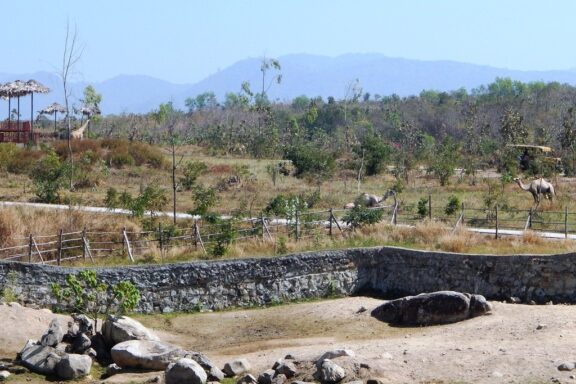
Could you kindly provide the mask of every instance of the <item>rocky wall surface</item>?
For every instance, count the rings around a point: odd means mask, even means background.
[[[281,257],[122,267],[97,269],[100,278],[111,284],[124,280],[132,281],[141,292],[142,298],[137,309],[141,312],[158,312],[189,311],[265,305],[294,300],[325,297],[335,294],[350,295],[362,292],[370,292],[390,298],[440,290],[453,290],[481,294],[490,299],[504,299],[514,296],[526,301],[531,300],[541,303],[549,301],[576,303],[576,254],[538,256],[530,255],[512,256],[466,255],[435,252],[426,252],[390,247],[376,247],[297,254]],[[7,289],[20,301],[28,305],[49,306],[54,303],[50,291],[51,283],[65,284],[65,276],[79,269],[35,264],[0,262],[0,289]]]

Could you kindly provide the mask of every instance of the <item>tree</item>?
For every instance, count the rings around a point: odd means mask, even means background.
[[[208,168],[205,162],[199,161],[189,161],[184,164],[182,172],[183,172],[183,177],[180,178],[180,183],[185,190],[191,190],[195,184],[198,177],[206,173]]]
[[[576,112],[573,107],[570,107],[563,119],[562,126],[562,130],[558,138],[562,149],[568,159],[564,159],[564,166],[566,175],[573,175],[576,171]]]
[[[57,154],[52,150],[37,162],[31,171],[30,176],[35,187],[36,194],[40,201],[46,203],[55,203],[59,201],[59,190],[65,185],[65,178],[70,170],[66,164],[62,164]]]
[[[116,284],[112,285],[103,281],[98,278],[96,271],[92,270],[83,270],[76,274],[70,274],[66,276],[66,285],[64,288],[55,282],[51,286],[52,293],[58,301],[58,305],[63,309],[84,314],[92,318],[95,322],[94,329],[98,330],[98,319],[102,314],[104,319],[111,314],[124,314],[133,310],[140,300],[140,291],[129,281],[122,281]]]
[[[459,158],[459,146],[450,138],[446,138],[442,144],[437,147],[433,161],[430,169],[434,175],[438,178],[441,186],[449,185],[450,178],[454,173],[455,168],[458,164]]]
[[[191,113],[198,111],[208,110],[216,108],[218,105],[218,103],[214,92],[205,92],[198,95],[194,98],[188,98],[185,100],[185,104],[188,108],[188,112]]]
[[[523,123],[523,118],[518,111],[516,111],[511,108],[507,108],[500,120],[501,126],[500,132],[502,137],[505,144],[519,144],[527,142],[529,133],[527,129]]]
[[[73,181],[73,161],[71,141],[71,121],[70,104],[71,90],[69,87],[69,83],[71,72],[81,57],[82,53],[82,49],[77,46],[77,29],[75,28],[73,32],[71,32],[69,22],[67,22],[64,49],[61,69],[60,74],[63,84],[65,102],[67,129],[67,140],[70,166],[69,183],[70,190],[74,190]]]
[[[363,157],[366,168],[366,175],[369,176],[376,175],[380,173],[384,167],[385,163],[389,160],[392,151],[390,146],[382,140],[382,139],[372,132],[368,132],[362,139],[360,144],[354,150],[358,157]]]

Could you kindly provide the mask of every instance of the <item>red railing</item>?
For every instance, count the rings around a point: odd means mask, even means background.
[[[0,142],[23,143],[27,143],[30,141],[37,143],[40,137],[39,133],[35,132],[31,132],[31,125],[29,121],[23,121],[18,123],[17,121],[4,121],[0,123]]]

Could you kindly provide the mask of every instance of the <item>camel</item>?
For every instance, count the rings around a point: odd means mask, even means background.
[[[88,119],[82,126],[78,128],[71,131],[71,138],[73,139],[77,139],[82,140],[84,132],[88,125],[90,121],[90,119]]]
[[[520,178],[516,178],[514,179],[520,187],[522,189],[531,193],[534,199],[534,202],[538,205],[540,202],[540,195],[542,195],[546,198],[552,200],[555,196],[555,192],[554,187],[551,183],[547,181],[542,178],[533,180],[528,184],[524,184]]]
[[[362,206],[371,208],[374,207],[380,207],[381,205],[388,197],[393,196],[395,204],[396,202],[396,193],[393,189],[389,189],[383,196],[379,196],[371,194],[363,193],[356,199],[354,203],[349,203],[345,204],[344,209],[351,209],[355,207],[356,203],[360,203]]]

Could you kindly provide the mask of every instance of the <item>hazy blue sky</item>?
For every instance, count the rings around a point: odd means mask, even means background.
[[[75,67],[78,79],[100,81],[122,74],[144,74],[179,83],[193,83],[242,59],[250,57],[274,57],[294,53],[304,53],[335,56],[347,53],[380,53],[388,56],[427,60],[450,60],[524,70],[568,69],[576,67],[576,0],[479,0],[475,1],[455,0],[243,0],[164,0],[160,1],[112,0],[15,0],[1,2],[2,27],[0,73],[28,73],[41,70],[56,71],[61,65],[67,19],[72,27],[76,26],[83,53],[81,60]]]

